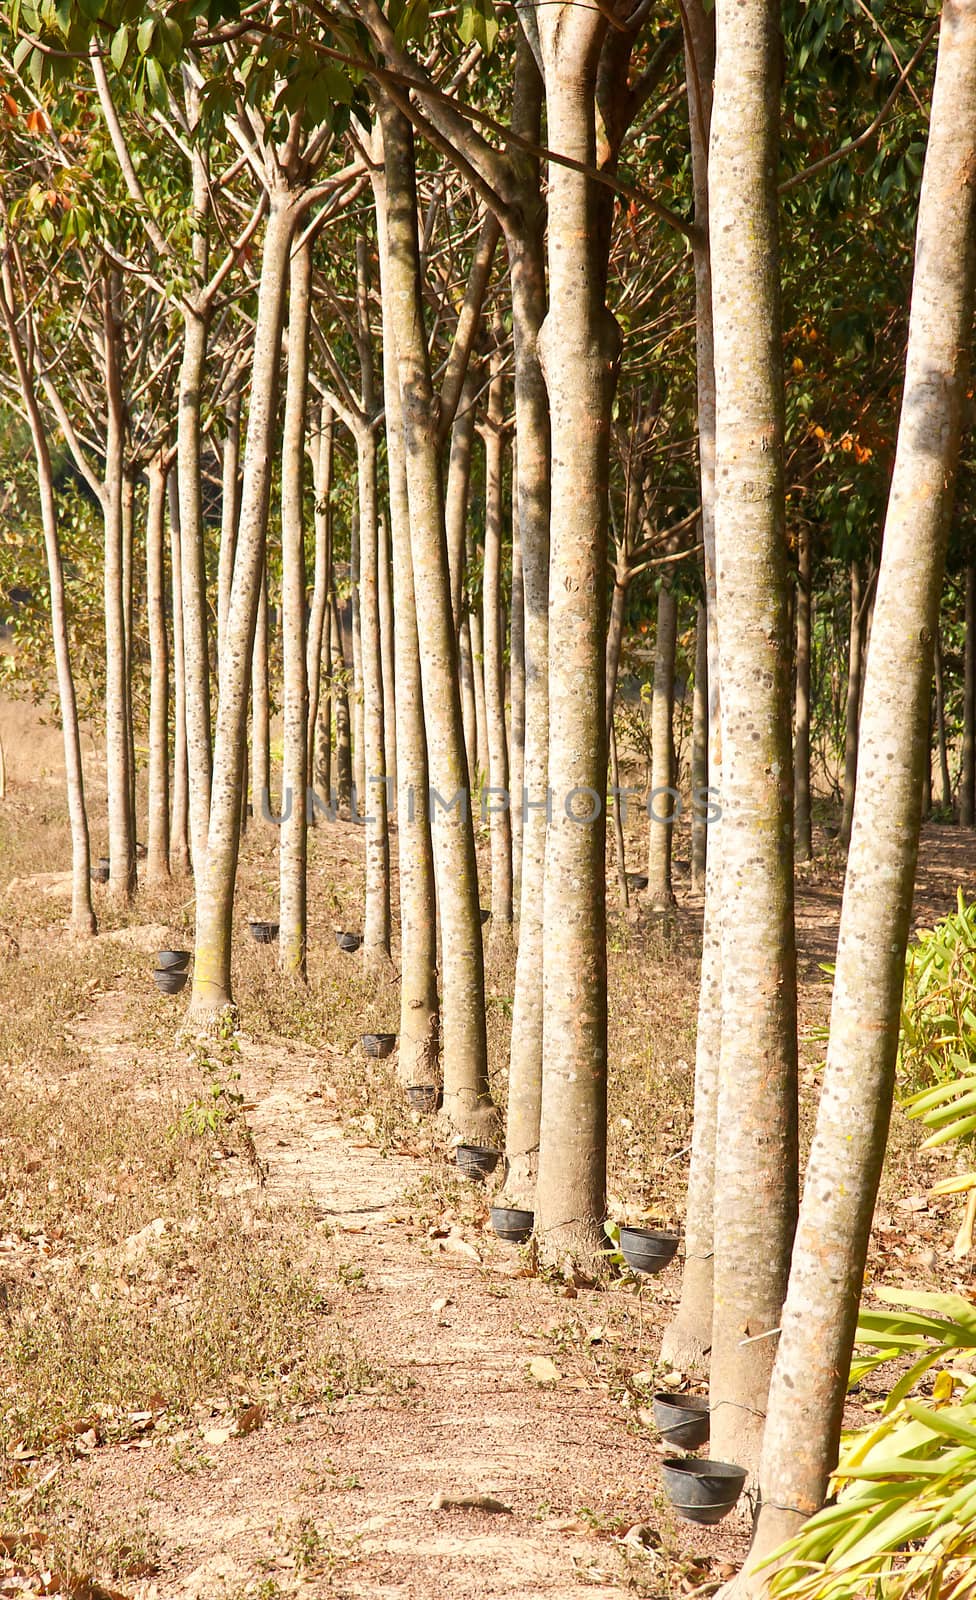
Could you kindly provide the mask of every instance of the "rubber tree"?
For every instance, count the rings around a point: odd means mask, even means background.
[[[799,526],[797,537],[797,577],[795,611],[796,646],[795,651],[794,774],[794,823],[795,857],[797,861],[809,861],[812,851],[811,825],[810,752],[811,670],[811,636],[813,600],[811,530],[805,518]]]
[[[281,452],[282,627],[283,664],[283,794],[279,844],[279,967],[302,980],[307,977],[307,891],[308,681],[306,655],[306,581],[304,507],[304,466],[307,411],[312,244],[307,232],[291,253],[288,274],[288,361]]]
[[[721,827],[711,828],[707,855],[696,1047],[692,1144],[685,1217],[685,1252],[679,1305],[662,1338],[661,1359],[683,1370],[700,1372],[706,1366],[712,1338],[714,1235],[714,1170],[717,1091],[722,1019],[721,978]],[[722,794],[722,761],[716,597],[715,515],[715,391],[708,167],[715,52],[715,15],[699,0],[688,0],[683,10],[686,85],[688,94],[695,225],[692,237],[695,284],[697,393],[708,693],[708,785]]]
[[[148,799],[146,880],[148,885],[160,885],[170,879],[169,849],[170,829],[169,806],[169,646],[167,634],[165,596],[166,488],[169,465],[165,452],[161,450],[153,455],[147,465],[148,495],[146,514],[146,611],[150,656],[150,696],[148,742]]]
[[[437,980],[437,909],[429,812],[425,802],[429,789],[427,750],[414,587],[398,361],[387,284],[387,187],[381,124],[377,121],[373,131],[371,175],[376,209],[383,322],[383,369],[394,602],[394,642],[398,711],[396,723],[398,846],[400,919],[400,1021],[397,1072],[403,1086],[436,1085],[440,1076],[440,1019]]]
[[[190,870],[188,761],[185,714],[185,660],[183,647],[182,576],[179,500],[174,468],[170,467],[167,479],[167,504],[169,512],[171,608],[173,631],[173,772],[171,795],[170,855],[171,871],[184,875]]]
[[[246,717],[253,645],[262,584],[277,409],[278,374],[292,240],[299,220],[326,193],[336,205],[359,170],[355,164],[316,186],[311,180],[312,155],[301,150],[301,114],[292,113],[286,138],[278,148],[266,140],[262,147],[262,171],[268,201],[253,344],[251,392],[245,443],[237,547],[220,675],[206,869],[198,892],[194,978],[190,1018],[207,1024],[233,1004],[231,984],[232,917],[240,839],[240,792],[244,774]],[[255,795],[256,812],[262,796]]]
[[[441,925],[444,1111],[453,1128],[468,1137],[484,1138],[494,1126],[497,1114],[488,1090],[483,957],[470,786],[463,734],[447,550],[437,417],[423,313],[412,127],[382,93],[379,104],[386,178],[383,301],[389,300],[389,327],[395,344],[402,419],[414,590],[430,780],[430,808]]]
[[[796,1219],[798,1181],[796,983],[792,856],[793,822],[791,679],[784,475],[784,405],[776,184],[779,131],[780,36],[778,0],[717,0],[716,57],[709,165],[709,190],[716,412],[715,546],[722,754],[722,1011],[714,1185],[714,1295],[710,1385],[711,1448],[715,1457],[755,1471]]]
[[[361,416],[356,431],[359,519],[359,599],[363,753],[365,782],[359,807],[365,819],[366,890],[363,947],[365,961],[379,970],[390,964],[391,924],[389,811],[389,790],[387,781],[380,601],[380,549],[374,373],[369,308],[369,266],[367,240],[361,233],[357,240],[357,340],[359,352]]]
[[[976,825],[976,567],[970,561],[965,568],[965,625],[963,687],[963,735],[960,756],[961,764],[959,790],[959,820],[961,825],[970,828]]]
[[[648,867],[648,898],[652,909],[667,911],[674,902],[671,865],[675,808],[673,797],[669,792],[673,785],[674,771],[674,738],[673,729],[675,664],[678,614],[677,600],[667,580],[663,579],[659,585],[651,722],[652,748],[651,797],[649,804]]]
[[[489,754],[488,785],[490,793],[483,797],[482,806],[489,819],[491,874],[491,944],[496,945],[511,932],[513,916],[512,847],[508,746],[505,714],[504,609],[501,589],[504,510],[503,491],[505,436],[505,408],[500,319],[496,318],[494,346],[491,353],[487,411],[482,430],[485,450],[485,529],[483,583],[483,621],[485,697]]]
[[[845,850],[850,844],[856,788],[860,705],[863,680],[864,636],[864,613],[865,597],[863,593],[860,564],[854,559],[850,569],[850,624],[848,648],[848,670],[845,715],[845,756],[843,801],[840,840]]]
[[[603,1247],[606,1171],[606,1055],[605,796],[607,743],[604,703],[606,628],[604,598],[607,552],[610,413],[621,346],[620,328],[605,304],[608,241],[596,186],[581,173],[552,160],[549,164],[548,226],[549,308],[539,335],[539,350],[549,398],[552,443],[548,663],[550,724],[547,795],[553,808],[545,846],[544,925],[543,1071],[535,1235],[544,1261],[594,1263]],[[536,12],[544,80],[548,144],[557,152],[591,169],[597,159],[595,97],[607,19],[602,12],[560,3]]]
[[[976,270],[976,2],[947,0],[943,7],[928,145],[920,193],[904,389],[884,534],[865,690],[854,817],[836,963],[827,1058],[771,1389],[760,1476],[763,1501],[751,1554],[761,1560],[821,1505],[837,1457],[850,1357],[892,1101],[906,948],[910,925],[920,822],[921,769],[925,755],[932,658],[969,373]]]
[[[327,687],[323,690],[323,677],[330,674],[331,637],[331,608],[329,602],[332,580],[332,491],[334,436],[334,414],[328,398],[320,402],[316,426],[309,440],[315,501],[314,532],[313,587],[309,610],[306,667],[309,689],[309,704],[307,738],[307,761],[313,792],[321,806],[328,807],[331,800],[331,770],[321,774],[316,759],[316,732],[321,711],[329,736],[327,747],[331,757],[331,698]]]
[[[67,803],[72,847],[72,896],[71,929],[78,935],[89,936],[98,931],[91,898],[90,847],[78,713],[70,657],[65,587],[49,441],[37,393],[29,352],[33,349],[33,332],[30,311],[26,313],[27,344],[19,325],[11,259],[14,249],[5,229],[0,237],[0,312],[30,432],[34,455],[49,584],[52,637],[65,761]]]

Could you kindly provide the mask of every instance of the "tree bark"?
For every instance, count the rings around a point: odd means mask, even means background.
[[[960,784],[959,793],[959,820],[964,827],[976,826],[976,567],[970,562],[965,571],[964,709]]]
[[[312,262],[312,242],[307,239],[294,249],[289,264],[288,351],[285,403],[281,450],[282,628],[283,663],[283,762],[281,823],[279,833],[279,939],[278,962],[281,970],[304,980],[307,976],[307,882],[308,680],[306,654],[306,586],[304,508],[304,471]]]
[[[811,858],[812,849],[811,826],[810,759],[811,657],[812,589],[812,560],[810,527],[804,518],[798,530],[798,576],[796,594],[795,637],[795,707],[794,730],[794,823],[795,859],[803,863]]]
[[[939,759],[941,790],[941,808],[946,816],[951,815],[952,803],[952,793],[946,733],[943,663],[940,637],[937,629],[934,639],[935,729]]]
[[[394,608],[389,521],[384,511],[380,508],[378,523],[378,553],[379,619],[383,692],[383,723],[386,779],[389,809],[393,809],[397,788],[396,737],[396,684],[394,630]]]
[[[107,420],[102,510],[104,525],[104,596],[106,639],[106,681],[105,694],[108,820],[111,897],[126,904],[131,901],[135,887],[135,841],[131,814],[129,729],[128,720],[129,678],[127,674],[124,583],[123,470],[125,430],[125,409],[120,362],[119,299],[121,291],[116,270],[104,275],[102,289],[104,368]]]
[[[519,910],[521,891],[523,821],[521,800],[525,768],[525,608],[518,501],[517,445],[513,445],[512,486],[512,516],[511,603],[509,625],[510,730],[509,734],[513,875],[513,905],[516,916]]]
[[[170,523],[170,563],[173,627],[174,729],[173,752],[173,775],[171,797],[170,855],[171,869],[182,876],[190,872],[188,755],[186,732],[186,689],[182,594],[181,526],[176,476],[171,468],[167,481],[167,495]]]
[[[968,376],[976,273],[976,4],[971,0],[945,0],[928,141],[920,198],[904,392],[884,537],[865,693],[853,831],[839,937],[828,1052],[773,1381],[761,1473],[763,1502],[752,1555],[761,1560],[820,1506],[837,1456],[850,1356],[892,1100],[906,946],[909,932],[920,820],[919,800],[932,658]]]
[[[850,570],[850,610],[851,614],[845,723],[845,760],[844,791],[840,837],[841,844],[846,850],[850,843],[857,774],[859,713],[861,693],[864,630],[862,589],[859,564],[854,560]]]
[[[351,526],[350,574],[351,582],[350,604],[352,651],[352,753],[355,800],[357,815],[364,816],[368,808],[366,752],[365,747],[362,653],[360,508],[357,500],[353,507]]]
[[[165,609],[165,539],[167,467],[158,454],[148,463],[148,501],[146,523],[146,603],[150,658],[150,699],[148,745],[148,809],[146,879],[149,885],[164,883],[170,879],[169,850],[169,658]]]
[[[35,387],[34,374],[29,367],[15,317],[13,280],[5,252],[0,267],[0,311],[27,417],[34,454],[49,584],[52,637],[65,759],[67,804],[72,848],[72,932],[87,937],[98,931],[91,898],[90,838],[85,800],[81,740],[70,655],[63,563],[61,553],[50,449]]]
[[[534,1209],[539,1156],[543,1049],[543,905],[548,805],[549,684],[548,671],[550,494],[550,426],[548,393],[539,355],[539,335],[546,313],[545,210],[538,162],[526,160],[517,225],[506,228],[512,302],[515,430],[515,468],[522,604],[520,650],[524,680],[524,744],[521,781],[514,787],[513,804],[519,808],[521,829],[519,925],[509,1064],[505,1195],[510,1205]],[[526,137],[539,141],[544,85],[527,42],[519,37],[512,125]],[[515,589],[513,581],[513,735],[515,667],[514,660]]]
[[[512,839],[508,754],[505,709],[504,619],[501,586],[502,568],[504,432],[504,385],[501,369],[501,354],[497,342],[491,356],[491,378],[488,394],[488,414],[484,432],[486,485],[485,490],[485,543],[483,587],[483,623],[486,713],[489,754],[488,785],[492,793],[483,798],[482,807],[489,815],[491,875],[491,942],[494,946],[510,935],[513,918]],[[496,327],[496,341],[502,330]]]
[[[704,798],[709,781],[708,758],[708,654],[706,606],[699,600],[697,611],[692,726],[691,777],[692,803],[691,840],[691,878],[693,891],[700,892],[705,888],[708,841],[707,807]]]
[[[674,902],[671,868],[674,808],[673,796],[668,792],[673,785],[674,759],[673,715],[674,711],[674,676],[677,633],[677,602],[667,583],[662,580],[658,593],[656,641],[652,709],[652,757],[651,798],[649,802],[648,896],[652,909],[668,911]]]
[[[251,651],[250,683],[251,703],[251,782],[254,822],[260,826],[270,826],[269,819],[273,812],[271,792],[270,738],[269,641],[268,593],[266,564],[263,563],[259,579],[258,607]]]
[[[331,803],[331,698],[328,681],[323,691],[323,677],[331,679],[332,512],[331,499],[333,468],[334,418],[330,403],[323,401],[319,412],[318,429],[311,441],[315,503],[314,519],[315,543],[313,589],[308,622],[307,673],[309,688],[308,767],[316,800],[327,810]]]
[[[240,391],[236,386],[226,398],[222,458],[221,526],[218,565],[217,661],[222,655],[230,597],[236,545],[240,498],[240,449],[241,403]]]
[[[411,544],[410,521],[398,363],[388,287],[386,176],[383,166],[381,129],[374,132],[374,156],[378,158],[372,174],[376,207],[383,323],[383,366],[389,490],[390,531],[394,592],[394,643],[398,712],[396,720],[401,997],[397,1075],[404,1086],[434,1086],[440,1081],[440,1021],[437,982],[437,912],[432,841],[427,801],[429,782]]]
[[[453,619],[456,633],[461,627],[468,505],[473,443],[475,428],[475,399],[478,381],[477,366],[472,361],[466,374],[456,416],[452,426],[445,500],[445,517]]]
[[[685,1254],[680,1303],[662,1338],[661,1359],[685,1371],[702,1371],[711,1346],[713,1301],[715,1128],[722,1024],[722,899],[721,826],[711,830],[707,854],[696,1051],[693,1126],[685,1221]],[[695,282],[698,427],[706,608],[708,707],[708,775],[710,787],[722,793],[722,751],[716,593],[715,516],[715,384],[708,170],[715,46],[713,10],[706,10],[702,0],[686,0],[683,12],[686,80],[690,113],[690,136],[696,226],[692,241]]]
[[[207,352],[207,316],[187,308],[184,317],[184,341],[178,396],[177,474],[180,510],[180,539],[186,734],[189,783],[190,848],[194,872],[199,882],[207,847],[212,776],[211,708],[204,531],[202,514],[201,407]]]
[[[793,921],[791,668],[783,468],[784,414],[776,184],[778,152],[780,45],[778,0],[717,0],[715,81],[709,172],[716,393],[716,484],[715,525],[722,738],[722,1019],[714,1183],[714,1299],[710,1390],[711,1448],[716,1458],[755,1470],[795,1225],[798,1186],[795,934]]]
[[[353,785],[352,734],[347,684],[348,672],[343,646],[343,634],[334,587],[331,596],[331,697],[334,705],[335,733],[334,761],[336,782],[335,799],[340,810],[347,816],[351,814]]]
[[[497,1114],[489,1095],[481,925],[469,779],[464,746],[434,398],[422,309],[412,131],[400,112],[380,99],[386,173],[386,272],[383,299],[390,301],[390,328],[395,342],[402,412],[415,599],[433,807],[439,808],[432,828],[442,931],[444,1112],[452,1125],[466,1137],[487,1138],[495,1126]]]
[[[230,969],[234,894],[240,837],[240,791],[243,775],[248,683],[264,561],[276,411],[277,380],[290,245],[295,223],[295,207],[290,193],[272,188],[264,245],[253,351],[252,383],[245,450],[239,533],[227,627],[226,650],[220,664],[220,689],[214,753],[214,777],[205,875],[197,896],[196,948],[191,1016],[208,1021],[233,1004]]]
[[[606,1201],[606,1059],[607,1041],[605,863],[607,740],[605,709],[606,584],[610,414],[621,344],[620,329],[604,302],[607,240],[600,226],[602,197],[581,173],[550,161],[548,251],[550,303],[538,342],[549,398],[552,446],[548,663],[550,724],[548,778],[553,810],[545,848],[543,1085],[535,1235],[544,1262],[595,1264],[603,1248]],[[546,92],[547,140],[552,149],[590,168],[596,160],[595,85],[606,20],[602,13],[560,4],[538,12]]]

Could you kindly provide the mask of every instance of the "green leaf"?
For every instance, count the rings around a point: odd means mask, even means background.
[[[137,33],[137,47],[141,55],[147,55],[151,49],[155,32],[157,19],[153,16],[145,18],[140,24]]]
[[[118,29],[113,38],[110,52],[112,62],[118,72],[123,70],[128,52],[130,39],[129,28],[122,24]]]
[[[493,50],[499,33],[499,27],[492,0],[462,0],[459,10],[457,30],[463,42],[467,45],[477,42],[487,55]]]

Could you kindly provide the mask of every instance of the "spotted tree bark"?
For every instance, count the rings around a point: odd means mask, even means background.
[[[648,865],[648,898],[653,909],[666,910],[674,903],[671,868],[675,805],[672,796],[666,792],[673,786],[674,752],[673,718],[674,708],[674,677],[677,634],[677,601],[668,584],[662,580],[658,594],[657,619],[651,724],[652,742],[651,800],[649,824]]]
[[[34,455],[49,584],[52,636],[65,760],[67,801],[72,849],[72,901],[71,926],[74,933],[87,936],[98,931],[91,901],[90,840],[85,798],[80,730],[70,656],[66,598],[50,448],[32,372],[17,323],[13,283],[8,251],[4,248],[0,273],[0,311],[28,423]],[[0,241],[6,248],[8,241],[4,237]]]
[[[932,657],[969,373],[976,265],[976,2],[945,0],[919,208],[905,380],[866,677],[853,826],[839,937],[827,1059],[773,1378],[760,1476],[763,1499],[753,1549],[754,1561],[767,1555],[821,1505],[837,1454],[848,1372],[873,1210],[883,1161],[893,1090],[905,955],[910,923],[920,821],[920,799]]]
[[[394,649],[398,707],[396,720],[401,999],[397,1069],[404,1086],[429,1086],[440,1082],[440,1022],[437,977],[437,912],[433,854],[427,799],[429,780],[414,583],[398,363],[387,284],[388,254],[386,247],[386,175],[382,158],[382,130],[374,130],[375,165],[371,174],[376,205],[383,315],[383,372],[388,465],[390,527],[394,597]]]
[[[545,847],[543,1070],[539,1170],[536,1194],[536,1239],[544,1261],[594,1263],[602,1249],[606,1194],[606,1026],[605,813],[607,742],[604,698],[606,621],[604,599],[607,552],[610,414],[621,342],[619,329],[605,302],[607,236],[596,186],[579,172],[550,161],[548,248],[550,302],[538,340],[549,399],[552,447],[548,658],[550,727],[547,774],[553,809]],[[599,11],[558,4],[536,12],[543,60],[548,143],[557,152],[591,168],[596,160],[595,92],[607,17]]]
[[[233,1003],[231,983],[232,916],[240,838],[240,793],[244,769],[244,737],[252,652],[264,561],[276,413],[277,380],[287,287],[289,253],[296,220],[296,204],[290,190],[272,187],[263,251],[254,342],[251,391],[246,439],[237,553],[226,627],[226,646],[220,665],[219,697],[214,754],[214,774],[205,872],[198,887],[195,957],[191,1017],[206,1022]]]
[[[722,826],[710,829],[705,874],[705,897],[696,1044],[693,1127],[685,1219],[685,1253],[679,1306],[662,1339],[661,1359],[687,1372],[704,1370],[711,1346],[713,1301],[715,1128],[722,1015],[721,982]],[[690,114],[690,138],[696,226],[692,237],[695,281],[698,428],[704,565],[708,703],[708,782],[715,791],[722,793],[722,764],[715,559],[715,391],[708,167],[715,51],[714,14],[699,0],[688,0],[683,10],[686,81]]]
[[[307,401],[312,255],[311,241],[305,238],[292,254],[289,262],[288,359],[281,456],[282,623],[283,669],[283,739],[282,818],[279,833],[279,965],[281,970],[303,979],[307,976],[307,892],[308,682],[306,656],[306,586],[304,508],[304,466]]]
[[[812,852],[811,827],[810,752],[812,581],[811,533],[805,520],[798,531],[798,564],[796,598],[795,706],[794,725],[794,821],[795,855],[798,861],[809,861]]]
[[[715,1457],[755,1471],[796,1219],[798,1174],[796,1056],[796,983],[792,858],[793,818],[790,637],[783,467],[784,418],[776,179],[778,154],[780,49],[778,0],[717,0],[716,61],[709,167],[716,409],[715,547],[722,752],[722,1008],[714,1182],[714,1293],[710,1387],[711,1451]]]
[[[164,883],[170,878],[169,850],[169,652],[166,623],[165,598],[166,464],[161,455],[155,455],[147,466],[148,500],[146,518],[146,609],[150,654],[150,695],[148,745],[148,802],[146,880],[149,885]]]

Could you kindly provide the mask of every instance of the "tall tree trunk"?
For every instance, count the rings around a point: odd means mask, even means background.
[[[347,816],[351,814],[353,781],[352,745],[352,732],[347,685],[348,673],[343,647],[343,632],[334,587],[331,596],[331,698],[334,706],[335,726],[334,760],[336,783],[336,800],[339,808]]]
[[[607,635],[605,687],[606,717],[608,731],[612,723],[622,649],[624,622],[629,576],[625,569],[619,568],[614,572],[614,582],[611,596],[610,611]]]
[[[809,525],[804,518],[798,530],[798,578],[796,594],[795,712],[794,729],[794,835],[796,860],[803,862],[810,860],[812,850],[811,827],[810,754],[812,579],[811,537]]]
[[[15,317],[13,283],[9,262],[5,252],[0,263],[0,310],[27,417],[34,453],[49,585],[52,637],[65,759],[66,793],[72,849],[72,900],[71,927],[74,934],[88,936],[98,931],[91,898],[90,838],[85,801],[81,740],[70,655],[65,588],[50,449],[34,385],[34,376],[29,367]]]
[[[662,580],[658,594],[656,638],[652,709],[652,758],[651,797],[649,802],[648,895],[650,905],[656,910],[668,910],[674,903],[671,869],[674,808],[673,796],[668,792],[673,787],[674,749],[673,721],[674,703],[674,680],[677,628],[677,602],[667,583]]]
[[[383,720],[386,784],[390,809],[394,804],[397,787],[396,736],[396,686],[394,628],[394,610],[389,520],[381,509],[378,521],[378,561],[379,619],[383,698]]]
[[[506,1147],[507,1171],[504,1192],[512,1205],[534,1209],[539,1156],[543,1053],[543,904],[548,805],[549,690],[548,663],[550,491],[550,426],[548,393],[540,361],[538,339],[546,311],[545,210],[538,162],[525,159],[519,225],[506,228],[512,303],[516,445],[514,462],[523,604],[521,651],[524,663],[524,752],[522,778],[512,797],[521,817],[519,930],[510,1050]],[[527,41],[519,36],[512,126],[533,142],[539,141],[543,94],[542,80]]]
[[[363,949],[365,962],[382,971],[389,966],[391,939],[389,796],[385,759],[384,702],[380,610],[380,548],[377,476],[377,445],[373,422],[375,407],[375,385],[369,307],[369,265],[367,241],[361,234],[357,241],[357,331],[361,384],[361,403],[366,422],[357,433],[359,529],[359,601],[365,779],[361,808],[365,821],[365,909]]]
[[[227,624],[226,649],[220,664],[220,689],[214,753],[214,777],[205,875],[197,896],[197,918],[192,1015],[205,1020],[232,1005],[231,974],[232,919],[240,834],[240,791],[243,778],[248,683],[264,561],[276,411],[277,380],[290,245],[295,223],[295,208],[290,193],[272,190],[264,245],[253,351],[252,381],[245,453],[238,544]]]
[[[709,161],[716,391],[716,558],[722,733],[722,837],[723,883],[722,1018],[715,1167],[714,1305],[710,1389],[711,1445],[715,1458],[755,1469],[796,1218],[798,1184],[795,937],[793,917],[791,668],[783,470],[784,411],[777,230],[778,91],[781,49],[778,0],[718,0],[715,85]]]
[[[303,980],[307,975],[307,880],[308,684],[306,653],[306,582],[304,512],[304,469],[307,399],[312,253],[311,241],[306,239],[292,252],[289,265],[288,355],[282,443],[281,490],[283,699],[283,742],[282,819],[279,834],[279,967]]]
[[[110,891],[113,898],[128,903],[135,889],[135,840],[131,819],[130,754],[128,719],[129,679],[127,675],[124,584],[123,471],[125,427],[125,410],[120,363],[119,297],[121,293],[118,272],[107,272],[103,280],[103,328],[107,421],[105,467],[102,506],[104,525],[104,592],[106,643],[106,686],[105,690]]]
[[[122,489],[122,538],[123,614],[125,641],[125,697],[124,704],[126,731],[129,815],[129,827],[135,853],[137,836],[137,768],[135,738],[135,714],[132,691],[134,656],[135,610],[134,579],[135,507],[135,488],[134,471],[129,465],[123,470]]]
[[[358,502],[353,507],[351,526],[351,548],[350,563],[351,585],[350,605],[352,648],[352,750],[356,809],[359,816],[364,816],[368,808],[366,752],[365,747],[362,655],[361,586],[360,509]]]
[[[263,563],[259,579],[258,605],[251,654],[250,684],[251,700],[251,782],[254,821],[267,827],[274,813],[271,794],[269,658],[269,632],[267,570]]]
[[[470,646],[470,660],[474,699],[475,723],[476,767],[470,772],[472,789],[485,783],[489,779],[490,761],[488,741],[488,724],[485,691],[485,673],[484,642],[482,625],[483,579],[481,605],[474,599],[468,618]]]
[[[488,785],[492,793],[481,802],[489,816],[491,872],[491,942],[495,944],[510,933],[513,919],[512,836],[509,784],[509,768],[505,714],[504,618],[501,588],[503,523],[504,393],[500,350],[497,345],[492,353],[485,442],[485,531],[483,593],[483,622],[486,712],[489,753]],[[496,341],[502,331],[496,327]]]
[[[148,743],[148,812],[146,878],[151,886],[169,881],[169,659],[166,623],[165,582],[166,467],[158,454],[148,464],[148,501],[146,521],[146,603],[150,658],[150,697]]]
[[[579,172],[550,161],[548,249],[550,304],[538,341],[549,397],[552,437],[549,622],[549,785],[553,811],[545,849],[544,930],[544,1033],[540,1155],[536,1205],[536,1235],[544,1261],[594,1263],[602,1250],[606,1195],[606,1038],[605,811],[607,740],[605,709],[606,585],[610,414],[621,344],[620,330],[605,304],[606,249],[596,186]],[[548,144],[558,153],[591,168],[596,158],[595,93],[597,64],[607,21],[601,13],[560,4],[538,14],[544,64]]]
[[[167,481],[167,494],[170,524],[170,564],[173,626],[174,728],[173,751],[173,777],[171,795],[170,855],[171,869],[182,876],[192,868],[189,835],[189,787],[186,724],[186,686],[182,594],[181,525],[176,475],[171,468]]]
[[[969,369],[976,269],[976,4],[971,0],[945,0],[928,145],[920,198],[904,394],[883,545],[865,696],[854,820],[837,956],[828,1053],[772,1387],[761,1471],[762,1505],[753,1549],[761,1560],[820,1506],[837,1456],[849,1363],[890,1113],[920,823],[919,802],[931,665]]]
[[[943,661],[940,636],[936,630],[934,643],[935,728],[939,758],[941,789],[941,806],[944,813],[950,815],[952,807],[952,792],[949,768],[946,728],[943,671]]]
[[[307,672],[309,691],[309,712],[307,738],[308,765],[313,791],[318,802],[328,810],[331,803],[331,699],[328,683],[323,689],[323,676],[331,681],[332,508],[331,501],[333,466],[334,418],[331,405],[323,400],[319,413],[318,429],[311,441],[315,503],[314,519],[315,543],[313,589],[308,621]],[[310,819],[316,820],[314,807]]]
[[[850,843],[857,774],[859,714],[862,680],[863,640],[863,602],[860,569],[857,561],[852,561],[850,572],[850,629],[845,724],[845,756],[844,793],[840,837],[841,843],[846,850]]]
[[[396,732],[401,994],[398,1076],[405,1086],[432,1086],[440,1080],[440,1023],[437,982],[437,913],[432,842],[428,806],[429,782],[412,556],[404,439],[398,365],[388,282],[386,178],[382,163],[382,142],[380,129],[374,135],[374,156],[379,158],[372,174],[376,206],[383,324],[383,373],[388,465],[390,528],[394,592],[394,639],[397,698]]]
[[[475,400],[479,376],[477,367],[472,361],[466,374],[456,416],[452,425],[445,499],[445,517],[453,619],[456,633],[460,628],[461,622],[469,493],[473,443],[475,428]]]
[[[708,756],[708,655],[706,606],[699,600],[697,611],[692,726],[691,779],[692,803],[691,838],[691,872],[692,890],[700,892],[705,888],[708,841],[707,809],[704,793],[709,783]]]
[[[494,1127],[497,1115],[488,1090],[483,955],[470,788],[464,745],[434,400],[423,319],[412,132],[401,113],[380,100],[386,171],[387,257],[383,299],[390,299],[390,326],[396,349],[402,411],[414,586],[433,808],[438,807],[432,826],[442,933],[444,1110],[453,1127],[466,1136],[485,1138]]]
[[[707,854],[696,1048],[692,1145],[685,1220],[685,1256],[679,1306],[662,1339],[661,1359],[686,1371],[703,1369],[711,1344],[713,1301],[714,1179],[716,1113],[722,1020],[722,909],[721,826],[711,830]],[[698,429],[706,608],[708,705],[708,782],[721,793],[722,753],[716,595],[715,525],[715,397],[708,166],[714,68],[714,10],[706,10],[703,0],[687,0],[683,9],[686,79],[690,112],[690,135],[696,226],[692,241],[695,279]]]
[[[512,488],[512,556],[511,601],[509,624],[510,694],[510,773],[513,874],[513,902],[515,914],[519,911],[521,890],[523,822],[522,817],[522,794],[525,766],[525,650],[524,589],[518,509],[518,484],[517,445],[513,445]]]
[[[467,766],[473,782],[477,771],[477,723],[474,692],[474,678],[471,654],[469,615],[466,610],[462,617],[458,640],[460,689],[462,706],[462,717]]]
[[[222,458],[221,526],[218,565],[217,661],[222,655],[232,582],[240,501],[240,454],[241,396],[237,385],[226,398]]]
[[[391,923],[388,806],[389,795],[385,766],[382,664],[379,609],[377,467],[376,439],[371,427],[364,427],[357,439],[360,546],[359,551],[359,604],[361,631],[362,720],[365,785],[359,805],[365,828],[365,909],[363,951],[367,963],[382,969],[390,960]]]
[[[177,473],[180,511],[181,584],[183,617],[186,733],[189,781],[190,844],[194,873],[200,882],[207,846],[212,775],[211,707],[204,530],[202,513],[201,408],[207,349],[207,317],[187,308],[184,318],[184,341],[178,395]]]
[[[959,821],[964,827],[976,826],[976,567],[970,562],[965,571],[964,707],[959,798]]]

